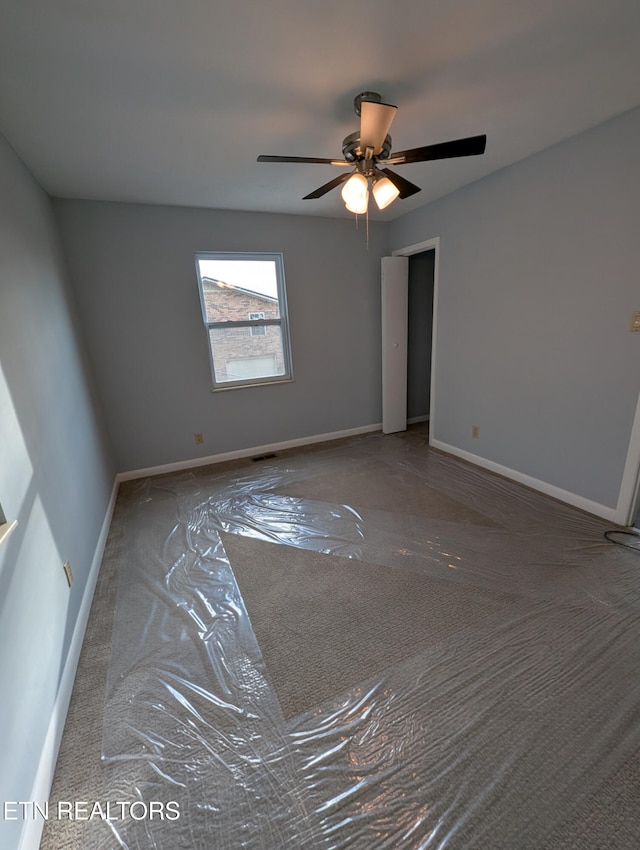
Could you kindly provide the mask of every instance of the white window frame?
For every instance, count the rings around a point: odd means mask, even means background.
[[[195,264],[204,325],[206,333],[214,392],[222,390],[289,382],[293,381],[293,374],[283,258],[282,253],[272,252],[222,252],[206,251],[195,253]],[[269,261],[275,264],[279,318],[251,320],[230,320],[219,322],[212,322],[208,320],[199,260],[208,260]],[[281,330],[284,372],[280,375],[266,376],[262,378],[251,378],[232,381],[217,381],[216,377],[213,346],[211,342],[210,330],[214,329],[251,328],[264,327],[266,332],[266,326],[279,326]],[[256,341],[264,339],[264,336],[257,336]]]

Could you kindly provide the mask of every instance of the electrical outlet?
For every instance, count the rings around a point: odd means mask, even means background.
[[[630,330],[633,332],[640,332],[640,311],[633,312]]]
[[[204,437],[202,432],[198,432],[194,434],[195,442],[198,446],[204,443]]]
[[[478,438],[479,436],[480,429],[478,425],[473,425],[472,428],[472,437],[474,438]]]
[[[73,576],[70,563],[68,560],[64,562],[63,567],[65,574],[69,587],[72,587]]]

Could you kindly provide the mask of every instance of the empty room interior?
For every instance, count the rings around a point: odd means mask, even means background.
[[[631,850],[640,846],[640,11],[637,0],[354,2],[147,0],[85,3],[0,0],[0,841],[3,850],[202,850],[212,848],[352,850]]]

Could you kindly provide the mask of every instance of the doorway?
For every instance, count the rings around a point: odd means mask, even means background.
[[[434,247],[407,257],[399,256],[382,258],[382,362],[383,402],[382,429],[385,434],[406,430],[408,425],[426,421],[430,419],[431,372],[436,253]]]
[[[406,420],[408,424],[429,420],[429,442],[434,434],[435,410],[435,384],[434,380],[436,341],[439,259],[439,236],[435,238],[392,251],[392,257],[406,257],[410,260],[407,276],[408,299],[407,320],[407,381]]]
[[[408,328],[407,363],[407,424],[425,421],[429,418],[430,406],[432,343],[435,258],[435,248],[411,255],[409,259],[408,284]]]

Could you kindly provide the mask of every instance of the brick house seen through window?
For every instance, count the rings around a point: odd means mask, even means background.
[[[284,282],[279,272],[273,255],[244,255],[234,261],[234,255],[224,255],[223,259],[211,259],[220,255],[204,254],[196,256],[204,321],[208,332],[215,389],[291,379]],[[206,274],[205,270],[225,274],[224,278]]]

